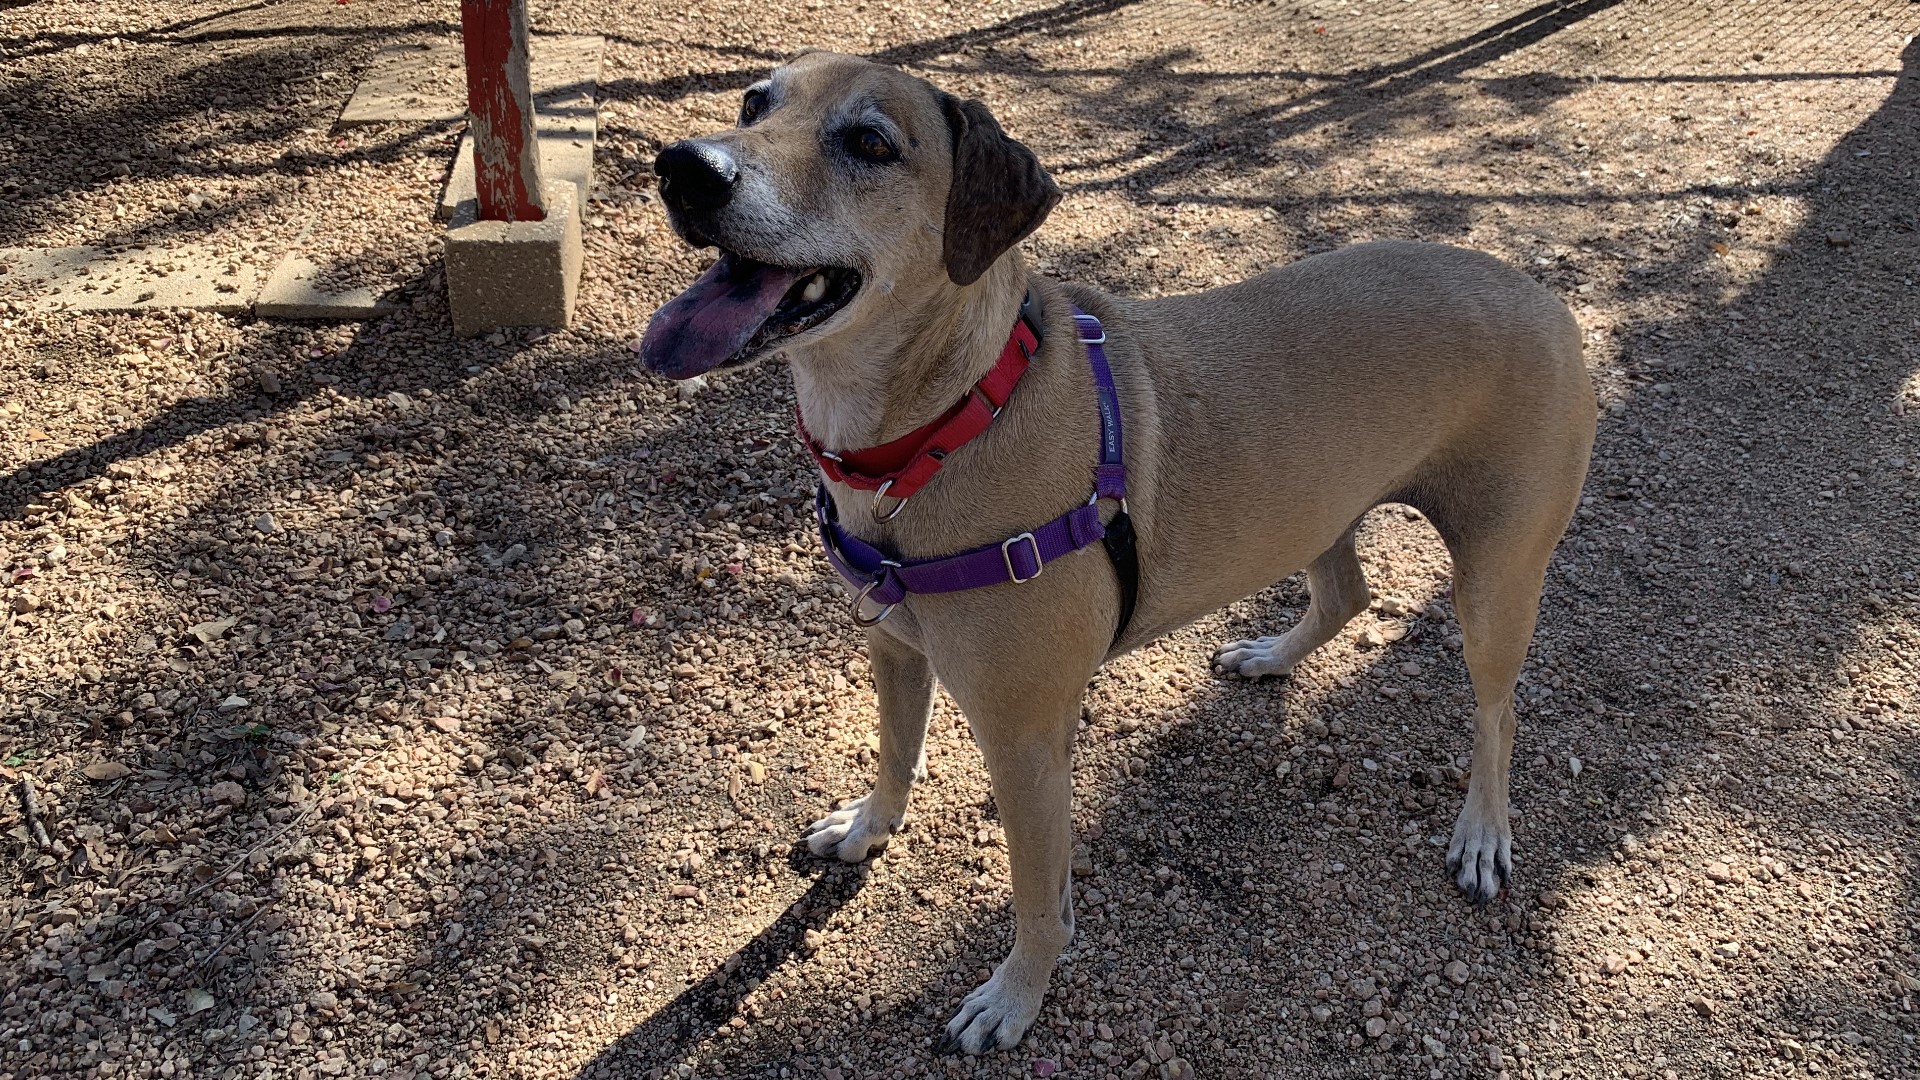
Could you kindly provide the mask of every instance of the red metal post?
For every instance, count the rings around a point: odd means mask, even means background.
[[[462,27],[467,73],[470,132],[473,144],[476,186],[481,220],[537,221],[545,219],[533,106],[528,67],[528,38],[525,0],[461,0]]]

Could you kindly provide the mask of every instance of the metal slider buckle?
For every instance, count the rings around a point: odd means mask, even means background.
[[[1000,548],[1010,580],[1014,583],[1024,583],[1040,576],[1044,568],[1044,561],[1036,539],[1031,532],[1025,532],[1009,538],[1001,543]],[[1017,572],[1011,560],[1010,550],[1011,546],[1023,540],[1031,547],[1036,568],[1034,574],[1023,578]]]
[[[1102,344],[1107,341],[1107,336],[1103,326],[1096,317],[1077,313],[1074,317],[1079,340],[1084,344],[1091,345]],[[1084,336],[1087,324],[1099,328],[1100,336],[1096,338],[1088,338]]]
[[[873,579],[856,594],[851,603],[851,614],[854,622],[863,627],[870,627],[884,621],[899,603],[885,604],[877,614],[869,618],[863,615],[861,609],[869,594],[885,580],[888,568],[897,568],[902,564],[889,560],[883,560],[880,570]]]
[[[891,478],[882,483],[875,493],[870,510],[870,514],[874,522],[882,524],[889,522],[899,515],[907,503],[909,497],[899,497],[891,511],[881,514],[881,503],[894,482]]]
[[[999,406],[995,406],[980,388],[976,386],[971,389],[970,393],[977,397],[990,410],[990,419],[997,419],[1003,408]]]

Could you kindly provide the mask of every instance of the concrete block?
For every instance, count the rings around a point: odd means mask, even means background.
[[[21,298],[43,310],[99,311],[186,308],[226,313],[249,312],[260,289],[263,272],[252,260],[256,253],[219,250],[209,245],[186,244],[175,247],[113,249],[85,246],[42,249],[20,248],[0,249],[0,297]]]
[[[583,260],[580,222],[572,183],[548,180],[542,188],[548,216],[540,222],[504,222],[479,220],[477,199],[469,199],[457,205],[446,236],[445,261],[449,305],[456,334],[465,337],[504,327],[532,326],[562,328],[570,324]]]
[[[260,291],[254,310],[256,315],[267,318],[331,320],[368,320],[399,310],[397,304],[382,300],[367,288],[330,289],[315,283],[322,277],[320,268],[307,257],[289,253],[275,268]]]
[[[463,46],[456,37],[427,43],[395,46],[379,52],[337,120],[337,127],[348,127],[401,122],[413,123],[458,120],[466,115],[466,89]],[[533,36],[529,42],[529,76],[537,112],[584,96],[590,108],[595,94],[604,40],[598,36]]]

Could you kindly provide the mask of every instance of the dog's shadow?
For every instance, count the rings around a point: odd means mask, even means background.
[[[810,887],[762,930],[708,973],[655,1011],[647,1019],[606,1046],[578,1075],[585,1076],[630,1076],[654,1063],[678,1061],[724,1028],[740,1013],[746,997],[789,961],[808,950],[807,932],[823,930],[835,915],[858,895],[869,877],[867,866],[848,866],[811,857],[803,845],[796,845],[786,860],[796,875],[817,875]]]

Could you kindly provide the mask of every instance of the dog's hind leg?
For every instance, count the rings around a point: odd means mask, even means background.
[[[1250,678],[1285,675],[1308,654],[1333,638],[1352,618],[1367,608],[1371,594],[1354,547],[1354,533],[1351,529],[1306,568],[1310,606],[1298,625],[1283,634],[1233,642],[1223,646],[1215,656],[1216,668]]]
[[[1577,500],[1584,456],[1567,485],[1537,482],[1504,489],[1497,482],[1498,495],[1455,502],[1433,518],[1454,560],[1453,596],[1476,703],[1475,732],[1468,792],[1448,848],[1447,865],[1462,893],[1482,905],[1503,891],[1511,875],[1511,826],[1509,818],[1509,775],[1515,732],[1514,689],[1535,628],[1547,564]],[[1558,471],[1548,468],[1535,475],[1544,480]]]
[[[878,770],[873,790],[813,823],[805,834],[810,851],[820,856],[831,854],[846,862],[861,862],[872,850],[883,849],[894,832],[902,826],[912,785],[925,777],[924,743],[932,704],[934,679],[930,664],[922,654],[885,632],[877,630],[868,634],[868,652],[878,697]]]

